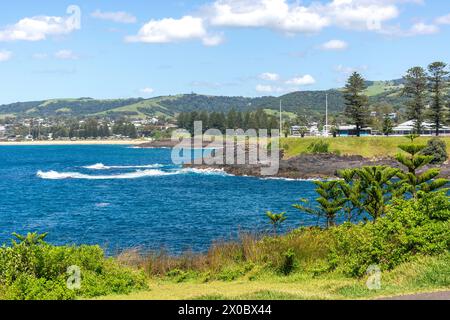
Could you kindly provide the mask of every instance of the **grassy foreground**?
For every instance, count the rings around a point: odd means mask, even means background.
[[[107,299],[365,299],[450,289],[450,201],[445,191],[425,195],[421,193],[417,199],[395,199],[384,216],[374,221],[356,224],[348,223],[330,228],[300,228],[285,235],[257,237],[244,234],[238,242],[220,243],[213,245],[208,252],[202,254],[186,253],[181,256],[172,256],[162,253],[140,255],[138,251],[125,253],[116,259],[124,265],[131,265],[145,272],[149,276],[148,289],[130,295],[106,296]],[[368,279],[370,284],[379,284],[379,286],[367,286]]]
[[[302,273],[285,276],[262,274],[255,278],[251,274],[232,281],[217,281],[205,282],[197,280],[189,280],[180,283],[172,279],[153,279],[148,282],[150,290],[137,292],[127,295],[112,295],[103,297],[99,299],[132,300],[179,300],[244,299],[257,300],[261,299],[278,300],[339,299],[373,299],[398,295],[450,290],[450,254],[435,257],[420,257],[411,262],[403,264],[392,271],[383,273],[381,279],[382,286],[380,290],[369,290],[366,285],[367,277],[360,279],[347,278],[337,274],[316,277]]]
[[[339,137],[337,138],[329,138],[325,139],[330,143],[330,149],[332,152],[337,151],[344,155],[359,155],[370,158],[377,157],[394,156],[399,153],[398,145],[403,144],[408,141],[403,137]],[[323,140],[323,138],[281,138],[280,145],[285,151],[285,156],[288,158],[298,155],[307,151],[308,146],[313,142]],[[426,144],[432,137],[420,137],[415,141],[420,144]],[[447,146],[447,151],[450,155],[450,137],[441,137],[441,139],[445,141]]]

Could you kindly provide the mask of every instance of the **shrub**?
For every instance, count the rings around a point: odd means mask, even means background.
[[[75,292],[67,288],[65,280],[62,276],[57,279],[51,280],[41,278],[37,278],[31,275],[26,274],[22,274],[9,286],[4,294],[4,299],[11,300],[71,300],[76,297]]]
[[[288,251],[284,253],[284,258],[283,263],[281,267],[281,272],[285,275],[289,275],[295,268],[295,253],[293,249],[289,249]]]
[[[223,281],[232,281],[237,279],[238,278],[243,276],[252,270],[254,266],[254,264],[250,263],[246,263],[240,265],[228,266],[222,269],[220,273],[217,275],[217,279]]]
[[[330,145],[329,143],[323,140],[318,140],[320,141],[312,142],[307,148],[308,153],[316,154],[320,154],[329,153]]]
[[[445,192],[430,193],[425,197],[420,192],[420,197],[416,200],[395,199],[388,208],[386,216],[380,219],[374,224],[360,224],[356,225],[346,224],[331,230],[334,236],[334,240],[329,257],[330,267],[337,269],[351,276],[362,276],[370,265],[377,264],[384,270],[390,270],[402,263],[408,261],[414,256],[419,254],[426,255],[436,255],[447,252],[450,248],[450,201]]]
[[[37,234],[30,234],[26,237],[19,237],[21,242],[13,242],[11,247],[4,246],[0,248],[0,284],[3,288],[0,294],[7,299],[72,299],[78,296],[85,297],[91,297],[108,294],[119,293],[128,293],[133,290],[142,289],[146,287],[145,277],[140,272],[121,266],[113,260],[105,258],[103,250],[97,246],[55,246],[45,243],[42,239],[35,241]],[[69,289],[66,283],[70,275],[66,272],[70,266],[76,266],[80,268],[81,288],[73,290]]]
[[[445,141],[442,140],[438,138],[434,138],[430,140],[429,139],[427,146],[422,152],[423,155],[429,156],[433,156],[433,160],[430,162],[433,164],[441,164],[447,161],[448,157],[446,145]]]

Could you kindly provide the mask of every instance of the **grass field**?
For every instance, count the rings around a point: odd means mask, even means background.
[[[398,145],[408,143],[407,139],[403,137],[383,137],[348,137],[328,138],[326,139],[330,144],[331,151],[338,151],[343,155],[359,155],[370,158],[377,157],[394,156],[399,152]],[[285,151],[285,155],[287,158],[296,156],[307,151],[308,146],[315,141],[322,140],[325,138],[299,138],[285,138],[281,139],[280,145]],[[432,137],[421,137],[416,140],[419,143],[426,144]],[[450,137],[441,137],[447,143],[447,150],[450,155]]]
[[[230,282],[220,281],[205,282],[200,280],[186,280],[182,282],[177,282],[172,280],[154,279],[149,281],[149,291],[136,292],[129,295],[116,295],[103,297],[100,299],[135,300],[193,300],[231,299],[256,300],[262,299],[277,300],[286,300],[331,299],[335,300],[348,299],[373,299],[398,295],[449,290],[450,286],[450,266],[449,262],[449,254],[438,257],[421,257],[412,262],[404,264],[391,271],[381,274],[381,290],[369,290],[366,285],[367,278],[357,279],[346,278],[337,274],[315,277],[311,275],[296,273],[289,276],[262,274],[256,278],[251,274]]]
[[[389,91],[396,91],[398,92],[402,87],[387,81],[378,81],[373,84],[374,85],[369,86],[365,92],[369,97],[375,96]]]

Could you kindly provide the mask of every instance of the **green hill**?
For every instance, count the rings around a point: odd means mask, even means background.
[[[90,98],[68,99],[57,99],[42,101],[20,102],[4,105],[0,105],[0,119],[7,116],[24,117],[56,117],[60,116],[69,117],[106,116],[115,118],[125,116],[136,118],[142,118],[148,116],[158,116],[162,115],[172,117],[178,113],[199,110],[226,112],[232,108],[243,111],[261,109],[278,110],[280,101],[282,100],[284,112],[303,113],[313,116],[319,116],[325,114],[325,94],[329,95],[329,111],[333,113],[342,112],[344,108],[344,101],[341,88],[324,91],[304,91],[294,92],[278,97],[267,96],[254,98],[242,97],[215,96],[191,94],[157,97],[149,99],[138,98],[128,99],[115,99],[99,100]],[[366,93],[369,97],[371,104],[380,103],[388,103],[393,105],[395,109],[399,109],[405,103],[401,95],[401,79],[392,81],[369,81]]]

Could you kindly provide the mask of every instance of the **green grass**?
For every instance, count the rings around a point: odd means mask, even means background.
[[[378,95],[386,92],[391,91],[397,90],[401,88],[401,86],[395,85],[391,82],[387,81],[376,81],[373,85],[369,86],[366,90],[366,95],[370,97]]]
[[[160,105],[159,102],[163,100],[171,100],[176,98],[174,96],[169,98],[156,98],[148,100],[144,100],[136,103],[117,108],[94,114],[94,116],[102,116],[112,112],[135,112],[138,114],[133,117],[141,118],[145,118],[149,116],[138,109],[147,109],[150,114],[151,109],[155,108],[159,109],[167,110],[167,114],[160,111],[156,111],[151,114],[158,116],[165,116],[172,117],[170,112],[167,108]]]
[[[399,152],[398,145],[409,142],[405,137],[383,137],[348,137],[328,138],[327,140],[330,144],[330,151],[338,151],[343,155],[359,155],[370,158],[379,157],[394,156]],[[296,156],[306,152],[309,145],[313,142],[324,138],[282,138],[280,144],[281,148],[285,149],[285,156],[288,158]],[[421,137],[416,140],[419,143],[426,144],[430,137]],[[447,143],[447,150],[450,155],[450,137],[441,137]]]
[[[297,116],[295,113],[291,112],[284,112],[283,110],[282,115],[284,120],[288,119],[290,120],[294,120],[298,117]],[[269,115],[276,116],[278,120],[279,115],[279,111],[278,110],[268,109],[264,109],[265,112]]]
[[[318,276],[296,273],[289,276],[282,276],[264,272],[255,281],[246,274],[233,281],[219,281],[205,282],[200,279],[189,279],[183,282],[175,282],[169,279],[162,279],[154,278],[148,282],[150,290],[133,293],[129,295],[112,295],[103,297],[99,299],[137,300],[172,299],[181,300],[185,299],[206,300],[235,299],[254,300],[273,300],[344,299],[372,299],[398,295],[450,290],[450,253],[436,257],[418,257],[413,261],[401,265],[392,271],[382,273],[381,284],[381,290],[369,290],[365,283],[367,278],[355,279],[348,278],[336,273]]]

